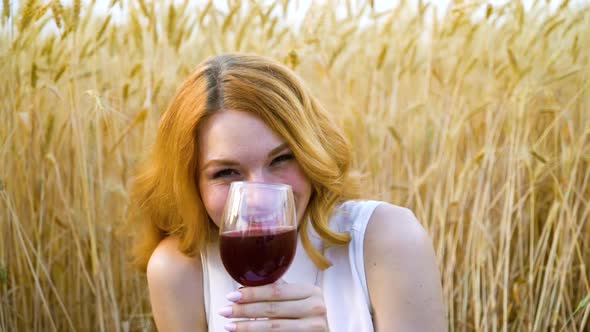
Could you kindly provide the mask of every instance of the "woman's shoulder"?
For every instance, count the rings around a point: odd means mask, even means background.
[[[410,209],[381,201],[375,208],[368,223],[365,235],[365,241],[377,245],[382,244],[386,250],[396,247],[395,249],[413,250],[418,244],[430,245],[430,240],[425,229]]]
[[[206,326],[203,298],[202,271],[200,256],[191,257],[186,255],[179,250],[179,240],[174,237],[168,237],[161,241],[152,254],[148,262],[147,271],[148,285],[154,318],[159,330],[184,330],[198,326],[202,327]]]
[[[440,280],[436,257],[432,242],[427,232],[410,209],[384,203],[377,206],[367,227],[364,244],[364,263],[368,288],[376,319],[385,330],[443,331],[446,325]],[[397,294],[393,298],[390,294]]]
[[[147,273],[148,279],[156,279],[163,278],[169,281],[178,281],[177,278],[182,278],[188,274],[201,273],[201,261],[199,255],[192,257],[186,255],[179,250],[179,238],[170,236],[160,242],[152,254],[148,262],[147,269]]]

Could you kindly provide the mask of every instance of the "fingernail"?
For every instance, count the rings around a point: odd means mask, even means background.
[[[228,306],[221,308],[218,312],[219,315],[226,317],[226,318],[231,316],[233,311],[233,310],[231,306]]]
[[[240,292],[234,291],[236,292],[232,292],[226,295],[226,297],[229,301],[236,302],[240,300],[242,296],[241,292]]]
[[[236,324],[232,323],[231,323],[224,325],[224,329],[227,331],[234,332],[238,329],[237,328]]]

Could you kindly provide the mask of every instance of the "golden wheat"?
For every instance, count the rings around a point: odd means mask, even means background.
[[[363,173],[367,195],[412,208],[433,238],[441,271],[450,331],[587,331],[590,319],[590,73],[589,7],[562,1],[556,7],[539,0],[528,10],[519,1],[496,5],[480,1],[454,4],[445,12],[430,3],[402,1],[389,11],[376,12],[373,2],[334,1],[310,6],[299,24],[286,22],[294,1],[254,2],[230,1],[224,12],[211,0],[195,8],[187,1],[110,1],[107,14],[97,12],[92,3],[75,0],[65,10],[60,0],[25,0],[16,14],[11,2],[4,0],[0,36],[0,161],[0,331],[153,331],[144,275],[130,269],[127,256],[129,229],[124,228],[128,205],[127,183],[153,140],[158,121],[178,85],[199,61],[218,52],[242,51],[265,54],[283,61],[301,75],[343,128],[356,150],[355,167]],[[334,6],[344,8],[344,16],[336,16]],[[123,17],[115,20],[114,11],[121,10]]]

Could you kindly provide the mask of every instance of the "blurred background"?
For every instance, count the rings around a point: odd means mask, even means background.
[[[281,61],[300,74],[346,132],[356,151],[355,167],[364,174],[363,186],[368,196],[411,208],[432,236],[442,277],[450,331],[590,331],[590,7],[587,1],[301,1],[57,0],[3,0],[0,21],[0,314],[0,331],[153,331],[145,276],[129,266],[129,230],[124,227],[128,204],[127,184],[154,139],[157,123],[178,86],[199,62],[211,55],[237,51],[268,55]]]

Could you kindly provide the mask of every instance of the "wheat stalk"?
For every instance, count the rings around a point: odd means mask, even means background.
[[[426,1],[405,1],[381,12],[372,2],[337,1],[311,5],[306,13],[294,13],[297,2],[229,2],[225,12],[212,0],[194,8],[190,2],[110,1],[106,14],[84,1],[70,1],[65,9],[59,0],[13,2],[4,0],[0,36],[0,93],[0,303],[0,331],[63,331],[81,328],[106,331],[154,331],[144,275],[131,271],[127,261],[128,231],[122,228],[129,206],[126,186],[154,138],[160,117],[180,83],[200,61],[215,53],[238,51],[263,54],[281,60],[299,74],[343,129],[355,152],[354,167],[363,177],[363,186],[368,196],[411,208],[432,237],[441,273],[450,331],[587,331],[590,317],[589,228],[590,166],[589,69],[588,8],[564,1],[551,5],[539,0],[529,9],[517,2],[493,5],[483,1],[454,3],[448,11]],[[303,15],[301,27],[286,23],[291,14]],[[52,19],[58,28],[55,32],[47,23]],[[339,17],[333,9],[344,8]]]

